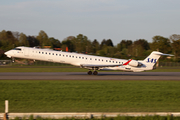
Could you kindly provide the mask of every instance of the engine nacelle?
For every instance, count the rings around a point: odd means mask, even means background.
[[[139,62],[135,60],[131,60],[128,65],[135,67],[139,67],[142,66],[142,63]]]

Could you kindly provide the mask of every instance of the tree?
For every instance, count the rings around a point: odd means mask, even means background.
[[[109,39],[106,41],[106,45],[109,46],[114,47],[113,43],[111,39]]]
[[[20,33],[16,31],[17,32],[12,32],[13,36],[18,40],[19,40],[20,34]]]
[[[28,36],[27,39],[28,42],[30,47],[33,47],[41,45],[39,44],[39,40],[35,39],[37,38],[33,36]]]
[[[65,52],[66,48],[67,46],[69,51],[70,52],[75,52],[75,48],[72,41],[68,39],[63,41],[62,42],[62,48]]]
[[[149,43],[145,40],[144,39],[140,39],[133,42],[133,46],[132,50],[133,49],[132,53],[134,54],[132,55],[139,56],[143,56],[145,52],[145,51],[150,49]]]
[[[160,52],[167,53],[171,53],[172,50],[170,40],[167,38],[160,36],[154,36],[153,39],[153,41],[151,45],[151,50],[155,50],[155,51],[159,50]]]
[[[170,39],[172,43],[171,44],[173,52],[174,56],[175,54],[175,59],[179,58],[180,56],[180,35],[174,34],[170,36]]]
[[[122,40],[117,46],[118,50],[121,51],[124,49],[128,49],[133,43],[132,40]]]
[[[51,48],[60,48],[61,46],[61,44],[59,40],[52,37],[50,38],[49,39],[49,40],[51,44]]]
[[[3,30],[4,31],[0,32],[0,39],[1,45],[1,49],[6,51],[7,50],[11,49],[17,46],[18,46],[18,41],[13,35],[11,31],[7,31]]]
[[[132,55],[132,44],[133,44],[132,40],[123,40],[117,45],[117,49],[118,55],[119,57],[121,53],[121,57],[126,58],[127,58]]]
[[[39,33],[40,34],[36,37],[37,41],[38,39],[41,47],[47,46],[51,46],[51,42],[49,41],[48,36],[42,29]]]
[[[76,44],[75,40],[76,41],[75,39],[77,39],[73,36],[69,36],[63,40],[62,43],[61,47],[63,51],[64,50],[65,52],[67,46],[69,48],[67,49],[71,52],[75,52],[76,50],[75,51]]]
[[[19,37],[19,42],[20,46],[29,46],[29,43],[25,34],[21,33]]]
[[[100,49],[104,49],[102,48],[108,46],[106,45],[106,41],[107,40],[103,39],[100,45]]]
[[[94,41],[92,43],[92,50],[93,48],[92,52],[95,53],[100,49],[99,43],[95,38]]]
[[[91,49],[92,45],[91,47],[91,42],[92,41],[88,40],[87,36],[82,35],[84,34],[81,34],[77,35],[74,39],[70,40],[72,41],[74,46],[75,46],[75,51],[78,52],[88,53],[91,52],[92,48]]]
[[[110,39],[107,40],[103,39],[100,46],[100,49],[104,49],[102,48],[108,46],[114,47],[112,40]]]
[[[134,41],[134,45],[138,45],[143,46],[141,47],[145,50],[149,50],[150,49],[149,42],[148,44],[147,40],[143,39],[139,39],[139,40]]]

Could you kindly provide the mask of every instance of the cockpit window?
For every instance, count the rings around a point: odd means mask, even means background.
[[[21,48],[15,48],[12,50],[20,50],[21,52]]]

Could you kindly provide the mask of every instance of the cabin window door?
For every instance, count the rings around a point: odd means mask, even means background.
[[[29,56],[29,49],[24,49],[24,56]]]

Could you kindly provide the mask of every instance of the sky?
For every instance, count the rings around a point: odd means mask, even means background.
[[[49,37],[53,37],[61,41],[70,36],[77,36],[78,34],[82,34],[92,41],[96,39],[100,42],[104,39],[111,39],[115,46],[123,40],[130,40],[134,41],[140,39],[144,39],[148,41],[148,42],[152,42],[152,37],[158,35],[169,38],[173,34],[180,34],[180,0],[0,0],[0,31],[4,30],[9,31],[17,31],[24,34],[28,35],[37,36],[41,30],[45,31]]]

